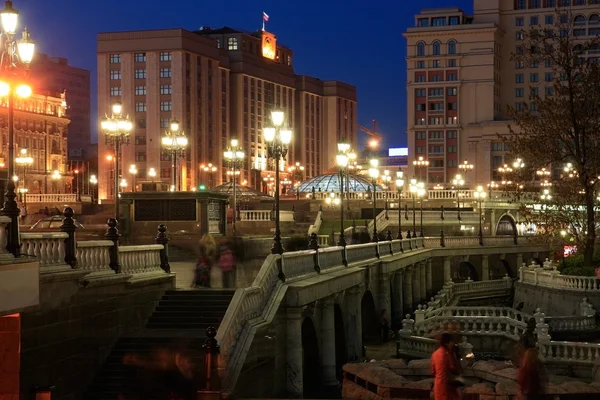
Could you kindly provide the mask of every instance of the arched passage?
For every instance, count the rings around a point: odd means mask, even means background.
[[[370,290],[366,290],[364,294],[361,303],[362,334],[363,340],[363,344],[375,342],[379,340],[379,328],[378,313],[377,313],[373,296]]]
[[[321,391],[321,365],[319,357],[319,352],[318,341],[314,324],[311,318],[305,318],[302,324],[302,336],[303,358],[303,398],[316,398]]]
[[[341,308],[339,304],[335,304],[334,307],[335,333],[335,340],[336,362],[336,377],[340,383],[341,382],[342,376],[342,367],[348,360],[347,347],[345,333],[343,316]]]
[[[517,231],[517,227],[514,218],[508,214],[504,214],[499,220],[497,224],[496,231],[496,236],[514,236]]]
[[[479,275],[473,264],[467,261],[461,261],[458,267],[458,277],[460,282],[469,278],[474,281],[478,281],[479,279]]]

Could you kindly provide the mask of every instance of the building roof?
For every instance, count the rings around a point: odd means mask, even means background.
[[[264,193],[244,185],[236,184],[236,196],[240,200],[252,200],[256,199],[261,200],[273,200],[272,196],[270,196]],[[230,197],[233,196],[233,182],[228,182],[223,184],[209,189],[211,192],[229,195]]]
[[[297,188],[292,189],[291,192],[310,193],[314,190],[324,192],[340,192],[340,181],[338,173],[331,173],[317,176],[309,179],[299,184]],[[350,175],[349,179],[350,191],[355,192],[367,192],[372,184],[366,179],[357,175]],[[381,186],[377,186],[377,190],[382,190]],[[346,181],[344,181],[344,189],[346,189]]]

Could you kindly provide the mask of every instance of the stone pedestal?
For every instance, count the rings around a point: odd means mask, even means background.
[[[406,267],[405,271],[404,282],[404,289],[403,293],[404,295],[404,306],[406,313],[410,313],[414,312],[413,305],[412,282],[412,271],[410,267]]]
[[[403,318],[403,304],[404,306],[403,297],[403,270],[399,270],[394,274],[393,297],[393,316],[392,318],[393,326],[399,327]]]
[[[358,286],[345,291],[345,300],[347,313],[345,327],[348,355],[348,361],[355,361],[362,360],[362,317],[361,312],[362,288]]]
[[[449,257],[445,257],[443,262],[444,284],[445,284],[452,281],[451,272],[451,258]]]
[[[16,314],[0,317],[0,399],[13,400],[18,400],[20,391],[20,343],[21,339],[20,330],[20,314]]]
[[[286,369],[287,373],[286,380],[286,391],[289,398],[303,398],[303,358],[302,335],[302,324],[303,320],[301,308],[288,308],[286,311],[286,338],[287,342],[286,351]]]
[[[337,386],[338,382],[336,378],[336,356],[335,333],[334,306],[334,302],[331,296],[320,301],[319,304],[321,308],[321,350],[322,372],[322,382],[325,387],[330,387]]]
[[[481,281],[485,281],[489,280],[489,260],[488,255],[482,255],[481,258]]]
[[[426,279],[427,297],[428,299],[432,297],[433,296],[432,277],[432,259],[428,259],[426,263]]]

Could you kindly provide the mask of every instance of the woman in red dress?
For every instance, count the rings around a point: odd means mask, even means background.
[[[453,335],[449,333],[443,333],[440,338],[440,346],[433,354],[431,358],[431,368],[434,379],[434,384],[433,388],[435,400],[460,400],[460,394],[458,389],[460,385],[457,380],[460,374],[460,366],[459,361],[455,355],[455,341]]]

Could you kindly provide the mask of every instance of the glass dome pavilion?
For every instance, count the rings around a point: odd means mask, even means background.
[[[290,192],[311,193],[313,189],[318,192],[320,188],[320,192],[340,192],[340,179],[338,173],[331,173],[322,175],[308,179],[299,184],[298,187],[292,189]],[[357,175],[349,175],[350,191],[355,192],[367,192],[371,184],[367,179]],[[349,177],[344,177],[344,189],[345,191],[347,186],[346,179]],[[384,190],[377,184],[377,190],[379,191]]]

